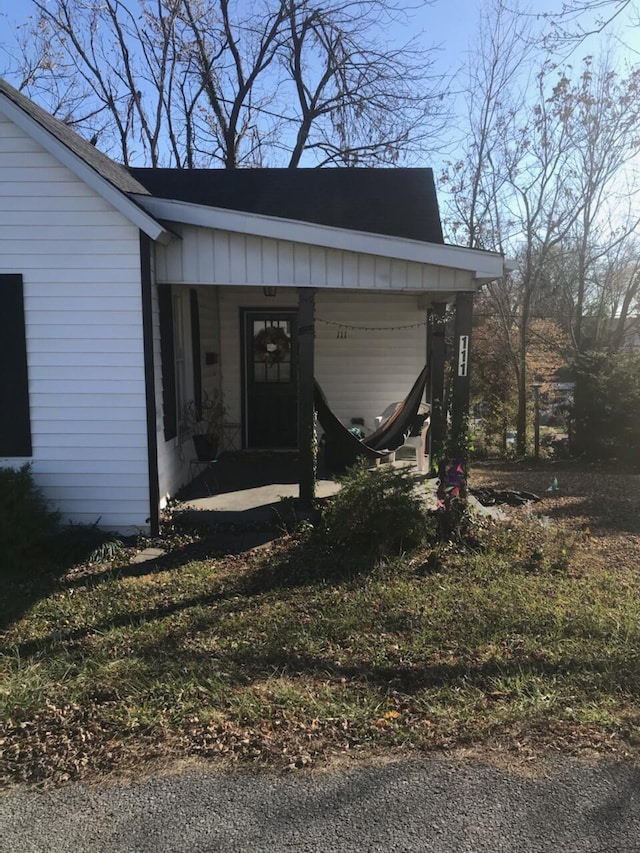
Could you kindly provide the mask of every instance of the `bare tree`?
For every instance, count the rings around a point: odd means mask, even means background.
[[[637,229],[640,219],[633,197],[637,177],[629,167],[640,146],[640,70],[633,71],[623,79],[612,69],[609,57],[605,56],[597,64],[587,57],[580,80],[574,85],[567,85],[564,95],[568,131],[573,149],[577,182],[575,188],[582,200],[581,212],[569,237],[576,267],[571,298],[573,308],[570,329],[576,352],[583,349],[583,319],[590,303],[601,301],[596,294],[590,292],[590,283],[596,281],[598,273]]]
[[[233,0],[32,0],[37,13],[22,54],[24,74],[14,69],[18,82],[31,94],[46,98],[45,105],[127,163],[166,164],[189,167],[219,164],[229,168],[247,165],[325,165],[338,162],[349,165],[406,162],[438,144],[447,111],[443,80],[433,73],[433,53],[414,42],[394,48],[388,46],[385,29],[408,12],[408,0],[256,0],[251,5]]]
[[[497,169],[496,152],[502,145],[508,114],[524,113],[524,99],[529,75],[527,69],[535,54],[532,42],[530,19],[520,14],[520,8],[502,0],[494,0],[481,10],[475,49],[470,52],[468,62],[459,75],[459,83],[463,91],[466,110],[460,136],[461,155],[456,161],[448,163],[441,177],[441,182],[449,191],[449,228],[455,241],[473,248],[501,249],[509,223],[503,222],[502,193],[504,176]]]
[[[511,9],[501,0],[496,0],[482,23],[481,49],[471,60],[468,89],[468,123],[466,156],[444,177],[452,183],[459,230],[469,246],[505,250],[518,260],[518,270],[511,276],[488,286],[488,302],[492,307],[507,358],[515,376],[518,400],[517,412],[518,452],[525,453],[527,425],[527,352],[530,342],[530,324],[544,280],[546,259],[575,220],[581,203],[569,187],[572,176],[570,144],[562,110],[560,82],[549,93],[549,81],[555,69],[548,60],[535,78],[535,102],[527,101],[524,92],[529,77],[523,73],[523,64],[534,56],[528,23],[521,24],[517,9]]]
[[[623,251],[638,224],[629,167],[638,148],[638,74],[633,72],[623,79],[612,69],[609,56],[596,63],[588,57],[576,82],[571,68],[559,69],[547,54],[530,90],[524,94],[523,63],[541,55],[534,49],[531,28],[514,17],[518,11],[497,0],[483,22],[480,53],[472,57],[468,79],[468,121],[465,156],[446,170],[443,180],[453,192],[454,233],[470,246],[502,250],[518,262],[513,275],[487,286],[485,305],[493,316],[493,331],[500,334],[505,361],[513,371],[517,393],[517,450],[524,454],[527,440],[528,352],[532,344],[532,324],[545,316],[556,316],[571,335],[575,352],[582,346],[584,316],[607,313],[609,330],[616,312],[629,311],[636,297],[637,276],[628,275],[626,289],[622,286],[629,264],[606,265]]]
[[[548,48],[554,50],[565,48],[571,49],[582,43],[591,36],[609,32],[615,28],[637,26],[640,22],[640,14],[637,0],[564,0],[560,8],[543,13],[543,17],[550,25],[545,36],[545,41]]]
[[[314,8],[310,3],[287,0],[289,36],[283,45],[286,67],[296,94],[296,116],[294,121],[295,139],[288,166],[298,166],[304,151],[314,151],[320,165],[335,163],[346,165],[396,163],[409,153],[423,156],[426,145],[432,147],[444,125],[443,94],[440,77],[434,75],[432,55],[419,48],[417,39],[393,49],[368,34],[393,20],[394,3],[382,4],[375,0],[337,0],[324,9]]]

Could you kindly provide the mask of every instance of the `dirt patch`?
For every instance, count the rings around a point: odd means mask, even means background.
[[[585,569],[595,565],[611,568],[620,565],[640,567],[640,472],[628,472],[613,466],[593,466],[586,470],[576,465],[516,465],[512,463],[486,462],[472,465],[469,484],[473,487],[490,486],[496,488],[532,492],[540,496],[541,501],[519,508],[505,508],[509,513],[545,517],[585,534],[586,547],[582,549],[581,563]]]

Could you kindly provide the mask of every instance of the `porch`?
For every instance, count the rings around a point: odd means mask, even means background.
[[[164,200],[145,200],[146,206],[171,224],[178,238],[168,245],[156,245],[154,270],[159,306],[159,334],[155,338],[157,454],[160,505],[189,481],[192,455],[190,433],[180,424],[180,412],[192,401],[196,412],[203,395],[221,394],[226,410],[222,432],[222,451],[299,450],[299,462],[285,480],[274,470],[270,484],[287,485],[308,505],[314,490],[314,378],[320,383],[333,413],[346,427],[361,426],[366,435],[374,431],[376,418],[392,403],[404,398],[427,362],[430,368],[424,395],[431,406],[430,456],[436,456],[445,436],[445,326],[455,309],[452,382],[449,411],[454,425],[464,421],[468,399],[472,300],[479,284],[499,276],[504,262],[498,255],[419,240],[343,229]],[[267,505],[274,492],[254,495],[252,508]],[[223,486],[222,495],[248,490]]]
[[[301,511],[297,502],[299,495],[299,455],[295,452],[261,452],[243,451],[223,453],[216,462],[208,466],[177,495],[177,510],[182,513],[193,513],[194,520],[211,525],[257,525],[284,526],[286,512],[291,512],[283,502],[283,498],[296,499],[296,513]],[[435,505],[435,480],[419,475],[415,466],[415,457],[399,450],[395,463],[389,463],[397,467],[409,466],[416,471],[416,483],[424,484],[427,492],[433,492]],[[320,469],[316,481],[316,499],[329,498],[339,490],[340,484]]]

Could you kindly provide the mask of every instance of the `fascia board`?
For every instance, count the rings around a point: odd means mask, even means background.
[[[0,92],[0,112],[16,125],[79,178],[153,240],[166,239],[166,229],[151,215],[129,196],[118,189],[90,166],[80,157],[6,96]]]
[[[493,280],[504,275],[504,260],[502,255],[479,250],[381,235],[269,216],[141,195],[133,195],[137,202],[157,218],[173,222],[222,230],[249,235],[319,246],[340,250],[387,257],[419,263],[472,272],[478,280]]]

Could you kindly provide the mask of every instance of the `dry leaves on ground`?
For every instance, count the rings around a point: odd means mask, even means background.
[[[533,492],[541,497],[540,502],[526,507],[507,510],[518,514],[531,513],[539,517],[547,517],[556,522],[585,533],[586,547],[582,549],[582,567],[588,570],[593,564],[612,568],[618,565],[640,568],[640,472],[634,473],[625,472],[614,466],[593,466],[590,470],[572,463],[538,466],[492,462],[473,464],[469,480],[473,487],[485,486]],[[558,491],[548,491],[556,479]]]

